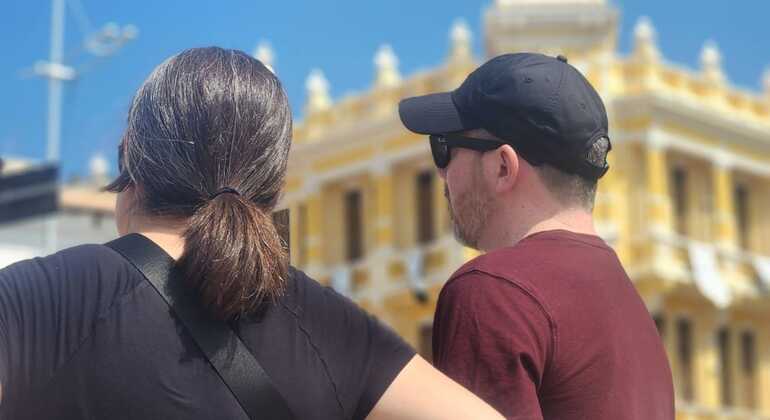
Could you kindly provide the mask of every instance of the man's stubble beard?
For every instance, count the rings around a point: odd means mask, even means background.
[[[474,182],[474,187],[457,197],[454,203],[457,208],[457,213],[453,207],[453,203],[449,195],[448,188],[445,183],[444,193],[447,200],[451,222],[455,238],[463,245],[475,249],[479,249],[478,244],[487,220],[492,210],[490,193],[486,190],[481,182]]]

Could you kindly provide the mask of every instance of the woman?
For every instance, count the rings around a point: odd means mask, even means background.
[[[107,189],[117,193],[116,218],[120,235],[139,232],[174,258],[187,286],[197,290],[199,301],[214,318],[227,320],[262,366],[297,419],[427,418],[464,419],[500,418],[490,407],[433,369],[392,332],[358,309],[354,304],[291,268],[270,216],[282,189],[290,146],[291,116],[288,101],[278,79],[257,60],[241,52],[213,47],[184,51],[158,66],[137,92],[129,112],[127,128],[119,149],[120,175]],[[110,247],[86,244],[47,257],[21,262],[0,271],[0,382],[2,390],[1,418],[240,419],[248,418],[179,321],[135,267]]]

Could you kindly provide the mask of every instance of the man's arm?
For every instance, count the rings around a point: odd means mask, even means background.
[[[489,403],[507,417],[534,419],[542,418],[538,397],[538,390],[542,383],[545,369],[553,344],[553,331],[545,310],[532,295],[512,282],[480,272],[472,271],[450,281],[445,287],[440,296],[434,324],[434,364],[442,371]]]

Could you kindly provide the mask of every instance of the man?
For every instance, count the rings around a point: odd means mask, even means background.
[[[674,402],[671,372],[654,323],[612,249],[596,235],[591,214],[598,180],[609,169],[605,158],[610,149],[606,111],[599,96],[584,77],[561,56],[557,59],[537,54],[507,54],[491,60],[472,73],[456,91],[403,99],[398,109],[404,125],[413,132],[429,134],[433,158],[442,177],[456,236],[464,244],[485,252],[456,271],[441,291],[435,318],[433,348],[437,367],[490,403],[510,419],[622,419],[627,420],[674,419]]]

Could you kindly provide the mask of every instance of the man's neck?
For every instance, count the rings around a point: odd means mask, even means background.
[[[541,216],[546,212],[515,215],[509,215],[496,223],[490,223],[479,243],[479,248],[484,251],[489,251],[500,248],[513,246],[523,239],[535,233],[554,230],[563,230],[581,234],[596,235],[592,215],[588,210],[570,208],[561,210],[548,216]]]

